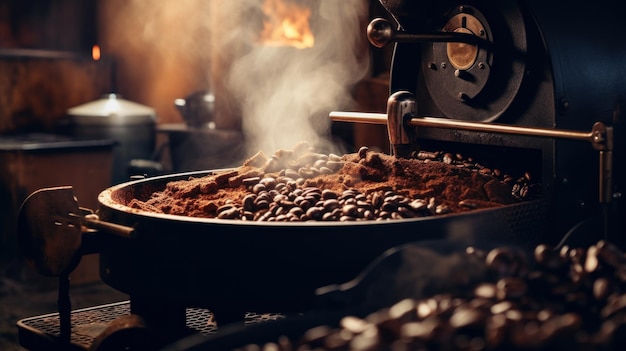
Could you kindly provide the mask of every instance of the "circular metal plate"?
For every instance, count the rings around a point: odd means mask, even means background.
[[[78,262],[80,257],[77,253],[81,245],[81,221],[78,203],[73,194],[73,188],[69,186],[41,189],[31,194],[23,203],[18,216],[17,230],[18,240],[23,254],[29,266],[41,274],[47,276],[57,276],[71,271]]]

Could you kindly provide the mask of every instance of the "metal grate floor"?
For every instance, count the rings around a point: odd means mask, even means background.
[[[111,322],[120,317],[130,314],[130,300],[120,302],[80,309],[72,311],[71,316],[72,323],[71,344],[72,350],[89,350],[95,338],[103,332]],[[53,313],[24,319],[17,321],[20,345],[29,350],[47,350],[58,338],[60,334],[59,313]],[[217,332],[217,325],[210,310],[198,308],[186,308],[186,323],[187,327],[203,335],[209,335]],[[265,314],[247,313],[244,317],[244,324],[253,324],[271,320],[275,320],[284,317],[279,314]]]

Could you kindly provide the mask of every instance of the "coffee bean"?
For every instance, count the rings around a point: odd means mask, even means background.
[[[485,259],[488,268],[489,268],[495,272],[501,277],[505,277],[518,274],[520,273],[521,269],[524,264],[520,255],[512,249],[507,247],[503,247],[490,250]]]
[[[317,220],[321,219],[324,213],[324,209],[321,207],[313,206],[315,207],[310,207],[306,212],[307,217],[311,219]]]
[[[339,197],[339,195],[335,192],[333,191],[328,189],[324,189],[321,193],[321,198],[325,200],[332,199],[338,199]]]
[[[496,285],[491,283],[482,283],[477,286],[474,290],[474,296],[489,299],[496,297],[497,291]]]
[[[291,179],[298,179],[300,176],[296,170],[290,169],[286,169],[285,172],[284,176]]]
[[[518,299],[522,297],[526,294],[527,290],[527,286],[525,282],[520,278],[514,277],[506,277],[497,281],[496,285],[497,289],[496,295],[500,300],[509,299]]]
[[[461,207],[464,207],[470,209],[474,209],[478,208],[478,204],[475,202],[468,200],[462,200],[457,204]]]
[[[537,262],[547,268],[552,269],[556,269],[561,267],[563,261],[559,253],[555,252],[553,247],[545,244],[541,244],[535,247],[534,253],[534,257]]]
[[[322,167],[320,167],[319,170],[320,174],[325,175],[329,175],[334,173],[335,171],[334,172],[331,168],[324,166]]]
[[[323,202],[322,206],[324,209],[324,210],[329,212],[341,206],[337,200],[335,199],[330,199]]]
[[[258,183],[253,186],[252,192],[256,194],[261,193],[259,192],[263,191],[267,190],[266,186],[263,184]]]
[[[486,315],[482,311],[475,309],[467,308],[463,307],[465,308],[460,308],[455,311],[450,318],[449,322],[452,328],[460,329],[469,328],[482,328],[486,320]]]
[[[586,257],[584,263],[584,271],[587,273],[593,273],[597,271],[600,267],[600,263],[597,256],[598,252],[598,248],[595,246],[590,246],[587,251],[586,253]]]
[[[334,172],[339,171],[345,164],[345,162],[339,160],[337,161],[327,161],[326,163],[326,167]]]
[[[271,177],[265,177],[260,180],[259,183],[265,186],[265,189],[270,190],[274,189],[277,183],[275,178]]]
[[[626,265],[626,258],[621,250],[615,245],[604,240],[600,240],[595,246],[597,251],[597,255],[601,260],[614,268],[617,268]]]
[[[343,205],[342,211],[344,215],[355,218],[356,217],[358,216],[358,206],[353,204],[349,204],[344,206]]]
[[[504,313],[509,310],[513,309],[516,306],[510,301],[504,301],[494,304],[490,307],[490,312],[495,315],[496,314],[500,314]],[[495,290],[494,292],[494,297],[495,295]]]
[[[255,203],[255,201],[257,197],[255,194],[250,194],[246,196],[245,196],[243,200],[243,207],[245,211],[247,211],[254,212],[256,208]]]
[[[222,219],[234,219],[239,218],[240,214],[240,209],[235,206],[231,206],[225,209],[219,210],[218,209],[218,213],[217,218]]]
[[[364,146],[360,148],[359,147],[358,154],[359,158],[364,159],[365,159],[369,150],[369,148],[365,146]]]

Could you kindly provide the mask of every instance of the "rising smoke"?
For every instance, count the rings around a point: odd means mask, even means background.
[[[343,152],[341,144],[333,141],[330,133],[331,123],[328,117],[329,111],[352,108],[354,104],[350,89],[368,72],[369,60],[362,40],[364,31],[363,20],[367,10],[366,0],[319,0],[300,2],[311,9],[311,25],[315,38],[315,45],[311,48],[302,49],[286,46],[281,47],[265,46],[250,40],[230,68],[226,85],[241,108],[242,126],[246,137],[248,154],[259,150],[270,153],[278,149],[291,148],[298,142],[305,141],[315,146],[322,147],[333,152]],[[237,2],[241,14],[260,13],[261,0]],[[252,39],[258,30],[253,26],[242,27],[243,33],[237,38],[246,37]]]
[[[341,145],[336,143],[331,147],[329,111],[354,108],[350,89],[367,74],[369,67],[367,44],[363,39],[368,8],[368,0],[280,0],[311,8],[310,25],[315,37],[315,47],[304,49],[289,47],[264,46],[257,41],[262,28],[262,7],[264,0],[164,0],[157,2],[145,0],[111,0],[103,3],[105,38],[109,38],[105,44],[110,52],[138,58],[121,64],[119,73],[134,79],[120,88],[131,97],[157,108],[161,122],[167,113],[178,114],[173,108],[173,100],[186,94],[189,85],[212,85],[216,92],[217,103],[234,107],[237,117],[241,116],[241,124],[247,143],[247,155],[261,150],[270,153],[282,148],[290,148],[300,141],[306,141],[313,145],[324,143],[328,149],[340,149]]]

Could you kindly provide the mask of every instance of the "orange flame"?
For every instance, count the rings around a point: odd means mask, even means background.
[[[96,61],[100,60],[101,56],[101,50],[99,46],[97,45],[93,45],[92,50],[92,57],[94,61]]]
[[[264,0],[263,7],[263,12],[265,16],[263,27],[260,37],[260,43],[271,46],[292,46],[300,49],[313,47],[314,43],[314,37],[309,25],[309,19],[312,11],[309,8],[300,6],[297,4],[288,2],[287,0]]]

